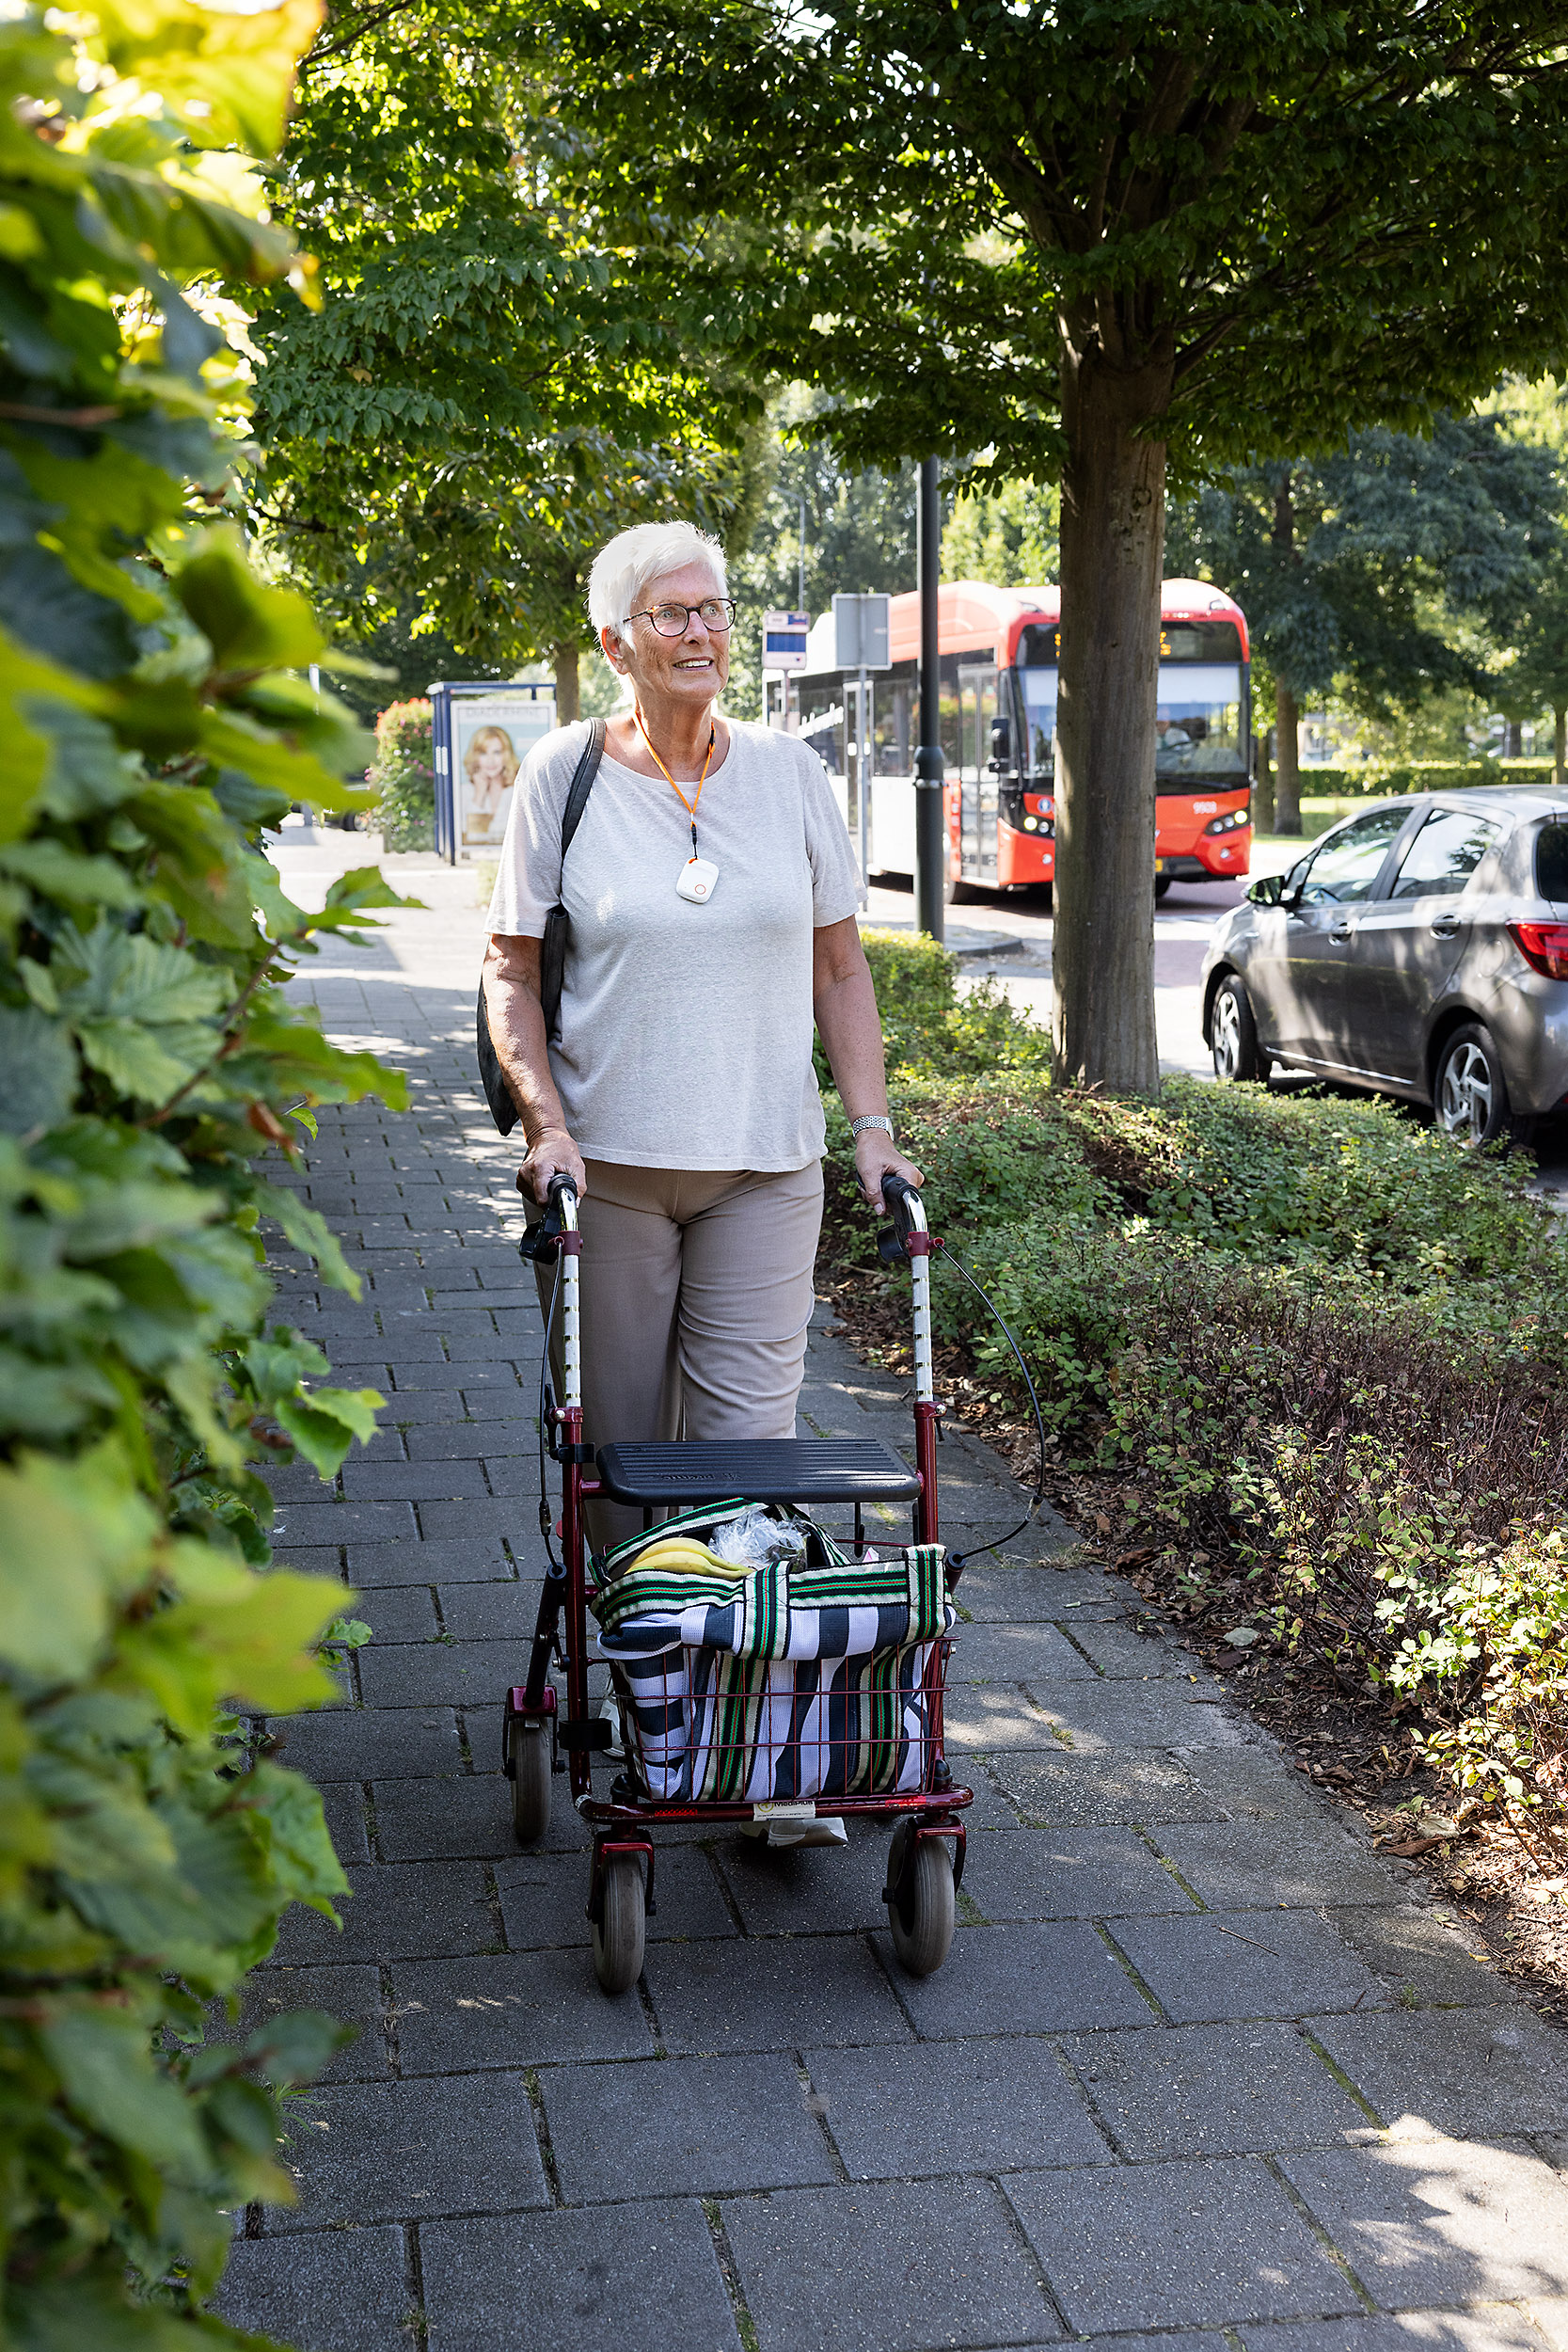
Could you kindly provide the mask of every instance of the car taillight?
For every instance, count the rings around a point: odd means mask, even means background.
[[[1509,932],[1531,967],[1544,976],[1568,981],[1568,924],[1516,921],[1507,925]]]

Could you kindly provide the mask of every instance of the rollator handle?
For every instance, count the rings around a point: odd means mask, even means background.
[[[908,1243],[910,1234],[927,1231],[923,1205],[918,1188],[895,1171],[889,1171],[881,1180],[881,1190],[884,1201],[894,1220],[894,1230],[879,1236],[879,1251],[884,1263],[892,1264],[908,1256]]]
[[[540,1264],[553,1264],[559,1253],[559,1245],[563,1232],[576,1229],[578,1194],[575,1182],[567,1175],[558,1173],[552,1177],[547,1187],[548,1204],[545,1216],[530,1226],[518,1244],[518,1254],[526,1261]]]

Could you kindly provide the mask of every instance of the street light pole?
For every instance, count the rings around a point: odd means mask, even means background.
[[[940,735],[940,689],[938,612],[941,524],[940,459],[933,454],[921,462],[917,505],[917,554],[920,604],[919,746],[915,755],[915,833],[918,929],[940,942],[944,938],[945,881],[948,852],[942,755]]]

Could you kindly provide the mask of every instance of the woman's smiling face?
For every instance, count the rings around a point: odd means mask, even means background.
[[[614,665],[629,675],[642,698],[705,707],[718,696],[728,676],[730,632],[710,632],[695,612],[689,612],[685,631],[678,637],[661,637],[647,613],[661,602],[694,607],[705,598],[723,594],[711,568],[699,561],[654,579],[636,602],[639,617],[626,620],[618,631],[605,630],[606,649]]]
[[[492,739],[481,746],[476,758],[474,781],[486,787],[505,786],[506,780],[507,761],[505,750],[499,742]]]

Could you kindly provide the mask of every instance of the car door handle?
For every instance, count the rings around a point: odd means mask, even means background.
[[[1430,927],[1433,937],[1443,939],[1450,939],[1457,936],[1461,928],[1459,918],[1453,914],[1444,914],[1434,919]]]
[[[1354,935],[1354,925],[1347,918],[1338,918],[1331,925],[1328,933],[1329,939],[1337,944],[1345,944],[1351,940]]]

